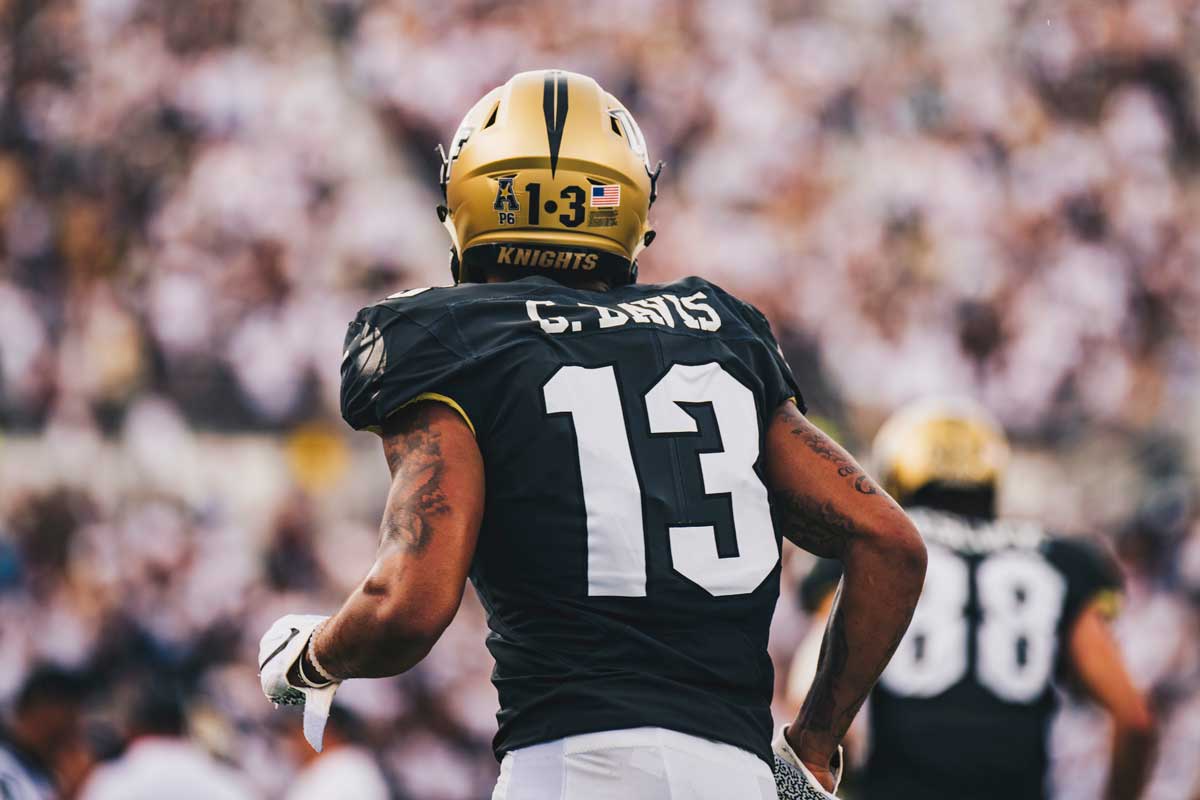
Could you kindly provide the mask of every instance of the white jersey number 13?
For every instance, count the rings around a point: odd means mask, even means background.
[[[772,524],[767,490],[753,468],[760,455],[759,420],[753,393],[717,363],[674,366],[644,397],[651,436],[698,433],[697,421],[683,409],[682,404],[710,404],[713,410],[725,449],[698,455],[706,494],[728,494],[731,498],[738,556],[722,558],[718,555],[714,525],[668,527],[673,568],[714,596],[752,593],[775,567],[779,557]],[[646,596],[645,530],[641,485],[630,445],[628,423],[623,412],[615,367],[564,366],[543,388],[548,414],[570,414],[576,433],[587,519],[589,596]]]

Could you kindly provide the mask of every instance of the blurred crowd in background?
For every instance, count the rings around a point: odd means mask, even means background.
[[[1127,603],[1117,631],[1168,732],[1150,798],[1189,800],[1200,788],[1200,514],[1197,509],[1200,424],[1200,0],[715,0],[497,1],[477,0],[0,0],[0,703],[12,721],[40,697],[79,698],[79,725],[63,723],[47,756],[66,788],[103,800],[105,774],[153,744],[206,760],[246,797],[328,797],[328,779],[355,796],[455,800],[488,796],[497,768],[488,748],[496,711],[481,611],[472,596],[429,660],[398,680],[350,683],[341,691],[331,752],[312,762],[294,714],[274,711],[260,696],[253,662],[258,636],[280,612],[330,612],[371,563],[387,470],[373,436],[349,433],[337,416],[343,328],[358,308],[402,288],[448,283],[447,241],[435,218],[437,154],[472,101],[519,70],[555,66],[592,74],[632,110],[665,170],[654,214],[659,236],[640,262],[644,281],[699,274],[760,305],[772,320],[818,422],[862,457],[881,418],[923,394],[969,394],[991,407],[1013,434],[1018,456],[1003,492],[1006,511],[1040,518],[1064,533],[1106,536],[1126,571]],[[1102,721],[1069,700],[1056,751],[1062,798],[1098,797],[1106,744]],[[808,557],[790,551],[772,648],[781,677],[807,624],[793,597]]]

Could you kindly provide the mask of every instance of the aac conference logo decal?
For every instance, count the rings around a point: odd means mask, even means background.
[[[497,177],[498,186],[493,208],[498,214],[498,220],[500,224],[516,224],[516,212],[520,211],[520,204],[516,196],[515,185],[516,174]]]

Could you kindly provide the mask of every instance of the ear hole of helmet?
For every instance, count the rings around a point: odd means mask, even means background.
[[[623,133],[626,141],[633,152],[646,162],[647,168],[649,168],[648,156],[645,141],[638,126],[631,115],[623,109],[617,108],[609,111],[611,123],[614,129],[619,135]]]

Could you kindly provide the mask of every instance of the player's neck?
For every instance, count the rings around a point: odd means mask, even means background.
[[[991,520],[996,518],[996,501],[994,487],[984,486],[965,488],[930,484],[916,491],[906,505],[924,507],[976,520]]]
[[[591,279],[569,284],[563,283],[566,286],[587,291],[604,292],[608,291],[611,287],[604,281],[597,279]],[[508,282],[513,279],[505,275],[495,274],[488,274],[485,278],[485,282],[490,284]]]

